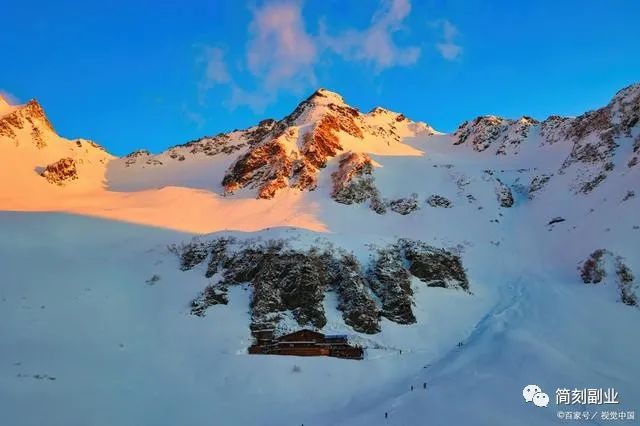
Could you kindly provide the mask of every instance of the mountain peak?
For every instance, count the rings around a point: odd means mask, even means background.
[[[326,103],[344,103],[344,99],[339,93],[331,91],[325,88],[318,88],[312,95],[310,98],[315,98],[326,99]]]
[[[30,117],[41,121],[46,127],[52,131],[54,131],[53,127],[46,115],[45,111],[37,100],[33,98],[26,103],[21,109]]]

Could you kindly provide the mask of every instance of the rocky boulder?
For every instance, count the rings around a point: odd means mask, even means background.
[[[448,199],[445,197],[438,195],[431,195],[426,201],[429,206],[439,208],[451,208],[452,206],[452,202]]]
[[[405,197],[393,200],[388,203],[390,209],[395,212],[402,215],[407,215],[419,209],[418,198],[418,194],[413,194],[409,197]]]
[[[49,182],[56,185],[63,186],[70,181],[77,180],[78,178],[78,174],[76,162],[73,158],[65,157],[52,164],[47,165],[40,175],[43,177]]]

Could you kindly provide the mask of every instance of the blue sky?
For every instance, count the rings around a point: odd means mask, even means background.
[[[33,0],[29,2],[5,2],[2,8],[0,46],[0,91],[22,102],[34,97],[42,103],[59,133],[67,137],[83,137],[95,140],[119,156],[139,147],[156,151],[206,135],[249,126],[266,117],[282,118],[318,86],[342,93],[348,103],[365,111],[380,105],[426,122],[442,131],[452,131],[460,122],[484,113],[512,117],[530,115],[542,119],[551,114],[573,115],[604,105],[618,89],[640,80],[640,2],[636,0],[550,1],[356,0],[296,1],[115,1],[105,2]]]

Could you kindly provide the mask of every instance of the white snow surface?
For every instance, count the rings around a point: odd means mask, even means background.
[[[626,167],[638,129],[618,141],[614,170],[589,194],[576,194],[570,189],[581,171],[574,167],[557,173],[572,147],[565,141],[543,145],[536,127],[514,154],[501,155],[452,144],[454,137],[419,128],[403,135],[401,152],[369,151],[376,164],[374,180],[383,198],[392,199],[416,194],[420,209],[408,215],[376,214],[366,204],[344,205],[331,200],[331,174],[338,166],[334,158],[321,173],[316,191],[285,190],[271,200],[256,200],[242,191],[224,198],[220,182],[225,169],[243,151],[212,156],[194,154],[179,163],[159,153],[163,165],[136,164],[130,167],[99,150],[73,151],[74,156],[86,155],[92,171],[63,189],[47,183],[33,170],[68,153],[70,141],[53,139],[44,151],[26,144],[24,134],[17,147],[0,138],[0,163],[7,166],[0,188],[0,393],[1,424],[13,425],[356,425],[539,425],[567,423],[557,418],[557,411],[640,411],[640,309],[622,304],[612,276],[599,285],[583,285],[576,268],[596,249],[603,248],[623,257],[637,278],[640,273],[640,166]],[[323,332],[344,333],[367,348],[365,360],[248,355],[250,285],[230,288],[230,304],[210,307],[205,318],[189,315],[189,303],[208,283],[202,265],[181,273],[177,257],[167,249],[170,244],[231,234],[239,238],[284,238],[301,247],[326,241],[353,252],[365,263],[372,250],[403,236],[459,251],[470,280],[470,292],[428,287],[414,278],[416,324],[402,326],[383,319],[381,334],[358,334],[344,323],[333,292],[324,298],[328,322]],[[556,388],[616,388],[621,403],[614,406],[556,406]],[[530,383],[540,386],[552,399],[547,409],[524,403],[521,389]],[[498,180],[512,189],[514,207],[500,208],[495,193]],[[425,201],[431,195],[442,195],[452,202],[452,208],[431,208]],[[553,175],[547,184],[533,194],[527,191],[534,176]],[[383,110],[368,115],[379,117],[394,113]],[[548,226],[555,216],[566,220]],[[623,201],[630,190],[639,195]],[[609,423],[597,417],[590,424]]]

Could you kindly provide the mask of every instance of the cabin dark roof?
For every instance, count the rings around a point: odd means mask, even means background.
[[[304,330],[299,330],[289,334],[284,335],[279,337],[279,340],[284,340],[288,341],[293,340],[318,339],[324,339],[324,334],[312,330],[306,329],[302,329]]]

